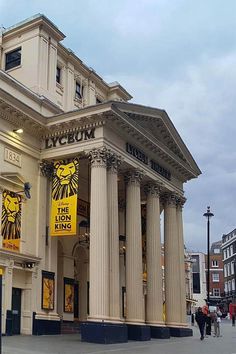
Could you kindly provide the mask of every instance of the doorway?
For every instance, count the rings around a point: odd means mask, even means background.
[[[21,320],[21,289],[17,288],[12,288],[12,334],[20,334]]]

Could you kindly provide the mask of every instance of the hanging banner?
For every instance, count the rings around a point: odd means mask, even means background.
[[[77,217],[77,209],[78,187],[78,180],[79,162],[77,158],[70,160],[62,160],[54,162],[54,172],[52,184],[52,192],[51,215],[50,230],[51,236],[70,236],[76,235]]]
[[[3,239],[2,248],[9,250],[19,252],[20,248],[21,228],[21,211],[22,197],[16,193],[6,190],[4,190],[2,194],[3,198],[2,199],[2,205],[1,228],[1,232]]]

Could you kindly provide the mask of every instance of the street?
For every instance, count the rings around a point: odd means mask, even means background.
[[[121,344],[105,345],[85,343],[80,343],[80,336],[76,334],[53,336],[24,336],[24,335],[9,337],[3,337],[3,354],[78,354],[140,354],[188,354],[236,354],[236,327],[232,327],[230,320],[223,320],[221,327],[222,336],[218,338],[210,336],[201,341],[197,326],[192,327],[194,331],[193,337],[179,338],[173,338],[166,340],[156,339],[146,342],[138,342],[130,341],[127,343]]]

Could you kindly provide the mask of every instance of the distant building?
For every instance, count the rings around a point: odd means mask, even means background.
[[[186,308],[187,314],[191,314],[192,312],[192,308],[195,307],[196,303],[196,301],[193,295],[193,281],[192,270],[193,260],[188,252],[185,249],[185,275],[186,295]]]
[[[193,293],[193,298],[196,300],[195,307],[197,307],[205,305],[205,300],[207,296],[206,283],[205,262],[205,254],[200,252],[189,252],[190,257],[191,255],[192,263],[192,271]]]
[[[216,305],[221,303],[222,298],[224,290],[223,264],[222,253],[221,248],[222,240],[212,243],[210,251],[210,279],[209,296],[211,304]],[[207,278],[207,254],[206,257],[206,262],[205,260],[206,268],[206,280]]]
[[[222,236],[222,248],[223,258],[224,280],[224,291],[225,297],[224,301],[226,309],[228,310],[231,303],[236,303],[236,293],[235,288],[236,274],[235,270],[236,254],[236,229],[234,229],[234,230]]]

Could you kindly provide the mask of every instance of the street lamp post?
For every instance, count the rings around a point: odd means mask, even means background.
[[[210,218],[214,216],[214,214],[210,212],[210,206],[207,207],[207,212],[203,214],[207,219],[207,304],[209,307],[210,301]]]

